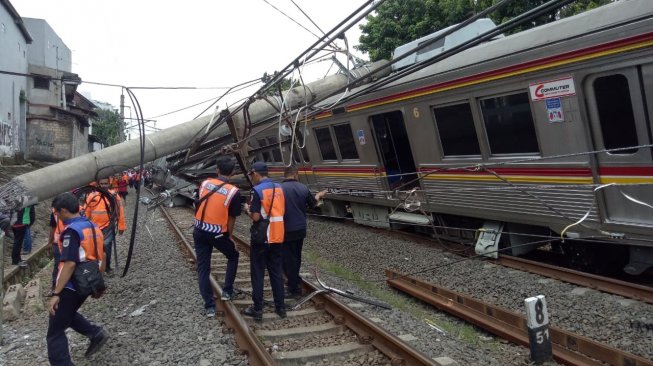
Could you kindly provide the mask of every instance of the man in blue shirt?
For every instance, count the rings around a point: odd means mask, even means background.
[[[284,169],[284,179],[281,185],[284,193],[285,203],[284,223],[285,233],[283,247],[283,254],[284,270],[288,279],[288,288],[286,293],[286,297],[291,298],[296,298],[301,297],[300,279],[299,274],[301,263],[301,254],[307,226],[306,217],[306,212],[307,208],[315,208],[318,204],[319,200],[326,194],[326,190],[317,193],[313,196],[306,185],[298,182],[298,170],[296,166],[291,166]]]
[[[59,195],[52,201],[52,207],[59,218],[63,221],[65,228],[62,234],[60,263],[54,264],[60,266],[56,285],[48,307],[50,315],[46,339],[47,343],[48,357],[51,365],[72,365],[67,338],[65,331],[69,327],[90,339],[90,343],[85,355],[88,357],[96,352],[105,344],[109,337],[106,331],[101,327],[91,323],[77,311],[88,297],[79,295],[72,280],[75,269],[78,263],[87,260],[98,260],[103,262],[103,247],[97,248],[97,238],[95,243],[97,251],[93,252],[89,245],[85,246],[90,239],[81,237],[85,233],[94,232],[102,239],[100,230],[84,217],[79,215],[79,202],[76,196],[71,193],[67,192]],[[102,263],[100,271],[105,271]]]

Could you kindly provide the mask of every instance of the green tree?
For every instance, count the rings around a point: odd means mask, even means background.
[[[375,14],[367,16],[367,23],[359,26],[362,32],[357,49],[363,52],[368,53],[372,61],[390,58],[394,49],[400,45],[434,32],[447,26],[464,20],[474,8],[473,0],[386,0],[377,10]]]
[[[495,3],[500,0],[386,0],[375,12],[367,17],[367,23],[359,26],[362,31],[357,49],[368,54],[372,61],[391,58],[392,53],[396,47],[462,21]],[[518,32],[569,16],[609,3],[615,0],[578,0],[558,10],[542,16],[518,27],[512,33]],[[549,0],[520,0],[512,2],[489,16],[497,25],[511,19],[547,2]]]
[[[291,78],[285,77],[280,82],[280,88],[278,83],[272,86],[265,91],[265,95],[269,96],[278,95],[279,93],[279,87],[282,92],[290,89],[292,84],[293,88],[301,85],[301,84],[298,80],[293,86]],[[263,83],[267,82],[277,75],[276,71],[273,75],[269,75],[265,72],[261,80]]]
[[[96,120],[93,121],[92,128],[92,132],[104,145],[106,147],[120,143],[120,137],[121,121],[120,116],[116,111],[112,111],[101,109],[97,109],[98,116]]]

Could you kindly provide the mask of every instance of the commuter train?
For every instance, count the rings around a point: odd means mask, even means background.
[[[653,265],[653,28],[653,0],[628,0],[616,2],[578,15],[475,46],[313,117],[295,136],[302,148],[285,140],[279,145],[277,132],[250,138],[250,158],[269,162],[273,177],[278,176],[291,156],[300,167],[300,178],[314,189],[329,189],[322,212],[337,217],[352,215],[357,223],[381,227],[412,225],[438,235],[474,243],[478,253],[495,254],[498,249],[521,255],[539,245],[551,234],[565,239],[555,243],[577,266],[591,268],[622,268],[630,274],[640,274]],[[328,107],[343,96],[339,95],[321,104]],[[446,47],[447,38],[430,48]]]

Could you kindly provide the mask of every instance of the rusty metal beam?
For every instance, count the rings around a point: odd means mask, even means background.
[[[512,256],[500,256],[496,262],[501,265],[525,271],[571,283],[605,292],[639,300],[653,305],[653,288],[637,284],[600,276],[565,268],[559,267]]]
[[[218,310],[224,314],[224,321],[228,329],[234,330],[234,336],[238,346],[248,357],[249,365],[256,366],[271,366],[277,364],[256,335],[242,317],[237,307],[230,301],[223,301],[219,300],[215,302]],[[196,263],[196,255],[192,245],[185,237],[166,210],[161,206],[161,211],[168,221],[170,225],[182,242],[182,248],[191,259]],[[220,297],[221,293],[221,288],[211,275],[210,281],[214,292]]]
[[[529,345],[526,323],[526,319],[520,314],[474,299],[469,296],[390,270],[386,270],[387,284],[391,286],[467,321],[503,338],[518,344]],[[653,366],[653,361],[634,355],[579,335],[574,334],[556,327],[550,326],[554,357],[557,361],[570,365],[599,365],[603,362],[619,366]]]

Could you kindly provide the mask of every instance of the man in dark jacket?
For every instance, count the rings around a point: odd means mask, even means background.
[[[18,210],[16,220],[12,226],[12,230],[14,235],[14,239],[12,251],[12,265],[17,265],[23,267],[27,266],[27,263],[21,259],[21,251],[27,230],[28,230],[35,220],[35,205],[25,207]]]
[[[326,194],[326,190],[319,192],[313,196],[306,185],[298,182],[298,169],[294,166],[289,166],[284,171],[284,180],[281,184],[285,198],[284,226],[285,232],[283,247],[283,252],[284,270],[288,279],[287,298],[297,298],[301,296],[300,281],[299,273],[301,265],[301,253],[306,232],[307,225],[306,220],[306,209],[316,207],[320,199]]]

